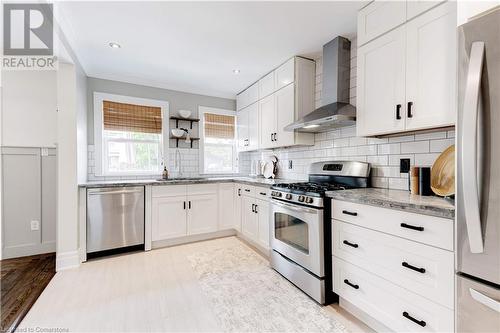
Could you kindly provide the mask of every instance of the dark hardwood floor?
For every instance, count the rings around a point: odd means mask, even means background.
[[[0,260],[1,306],[1,321],[0,332],[13,332],[20,323],[29,310],[55,274],[55,253],[45,254],[12,259]]]

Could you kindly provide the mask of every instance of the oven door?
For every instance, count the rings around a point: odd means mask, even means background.
[[[324,277],[324,260],[323,209],[313,208],[283,202],[273,199],[271,207],[271,248],[319,277]]]

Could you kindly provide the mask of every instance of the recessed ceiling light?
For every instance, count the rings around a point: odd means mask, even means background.
[[[239,74],[240,72],[240,70],[238,69],[234,69],[233,72],[233,74]]]
[[[115,42],[110,42],[109,45],[111,48],[121,48],[121,45]]]

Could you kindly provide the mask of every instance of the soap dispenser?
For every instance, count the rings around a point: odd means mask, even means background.
[[[162,173],[162,179],[167,180],[169,175],[166,167],[165,165]]]

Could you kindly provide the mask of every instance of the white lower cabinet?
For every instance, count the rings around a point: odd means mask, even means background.
[[[270,225],[269,190],[264,188],[249,186],[243,186],[240,191],[241,195],[241,232],[245,239],[264,250],[268,250],[270,247]]]
[[[269,215],[270,213],[269,208],[269,203],[267,200],[263,200],[257,199],[256,202],[256,206],[258,225],[258,242],[264,249],[269,249],[270,245],[270,220]]]
[[[152,240],[156,241],[204,233],[213,232],[218,230],[218,193],[217,184],[202,184],[198,185],[179,185],[157,186],[153,187],[152,192]]]
[[[398,286],[378,276],[334,256],[333,260],[334,292],[390,329],[396,332],[454,332],[454,314],[453,310],[433,302],[404,288]]]
[[[251,240],[258,240],[258,218],[255,212],[255,199],[245,195],[242,199],[242,215],[241,219],[242,229],[242,234]]]
[[[332,259],[334,282],[334,292],[373,319],[365,318],[368,324],[381,325],[397,332],[454,332],[454,284],[453,220],[417,214],[342,201],[332,200]]]
[[[218,229],[222,230],[234,228],[234,229],[239,230],[239,227],[235,218],[236,203],[235,186],[233,183],[222,183],[218,185],[218,214],[219,218],[218,225]]]

